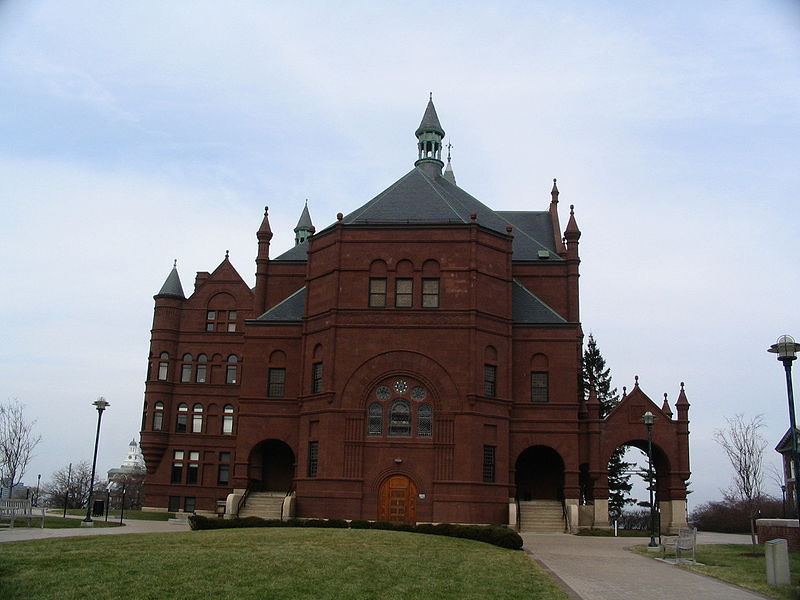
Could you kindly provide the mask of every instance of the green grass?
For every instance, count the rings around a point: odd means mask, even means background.
[[[159,512],[145,512],[138,510],[126,510],[124,512],[123,519],[161,521],[166,521],[175,517],[175,513]],[[84,516],[86,513],[86,509],[68,509],[66,514],[75,516],[80,515]],[[108,515],[109,521],[113,519],[119,520],[120,510],[110,510]],[[57,510],[59,514],[63,514],[63,509],[51,509],[53,515]],[[104,519],[104,517],[93,517],[93,519]]]
[[[789,552],[793,586],[771,586],[766,583],[766,567],[763,549],[759,549],[760,554],[756,556],[748,556],[752,551],[752,545],[726,544],[708,544],[698,545],[696,553],[697,561],[704,564],[695,566],[685,565],[680,566],[757,592],[772,598],[789,600],[797,597],[794,590],[800,581],[800,552]],[[637,551],[647,553],[645,547],[636,547]],[[650,555],[659,558],[660,553]]]
[[[427,598],[468,600],[490,598],[499,600],[534,599],[568,600],[566,594],[523,552],[498,548],[476,541],[410,533],[372,530],[324,529],[257,529],[199,531],[184,533],[79,537],[0,544],[0,597],[4,600],[58,600],[81,599],[158,600],[206,598],[213,599],[376,599]]]

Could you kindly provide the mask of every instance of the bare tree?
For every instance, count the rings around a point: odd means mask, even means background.
[[[763,494],[763,454],[767,444],[760,431],[764,426],[762,415],[757,415],[748,421],[741,413],[730,418],[726,417],[727,427],[715,431],[713,439],[723,447],[733,469],[733,482],[730,489],[725,494],[742,502],[748,513],[750,523],[751,539],[754,554],[756,550],[755,518],[758,514]]]
[[[33,429],[36,421],[26,421],[24,414],[24,405],[15,400],[10,400],[0,406],[0,484],[12,489],[21,482],[34,451],[42,438],[34,434]]]
[[[91,463],[85,460],[68,467],[64,467],[53,473],[50,479],[43,487],[41,492],[47,507],[85,508],[90,496],[91,483]],[[105,481],[95,481],[95,490],[106,489]]]

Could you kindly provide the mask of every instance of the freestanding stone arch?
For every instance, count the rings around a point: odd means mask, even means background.
[[[583,485],[586,501],[592,508],[584,507],[581,512],[580,526],[602,528],[609,527],[608,506],[608,459],[619,446],[632,445],[647,451],[647,429],[641,417],[648,410],[655,416],[652,433],[654,468],[656,472],[656,497],[661,517],[661,531],[672,532],[686,525],[686,483],[689,478],[688,414],[689,404],[682,384],[676,405],[677,417],[670,408],[666,396],[660,408],[640,388],[637,377],[633,390],[624,395],[620,403],[602,420],[599,416],[599,403],[593,391],[581,411],[583,444]]]

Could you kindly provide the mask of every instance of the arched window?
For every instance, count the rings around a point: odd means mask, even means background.
[[[191,382],[192,370],[192,355],[187,353],[183,355],[182,359],[183,363],[181,366],[181,382],[184,383]]]
[[[229,355],[227,359],[228,364],[226,368],[226,384],[233,384],[237,383],[237,372],[238,368],[237,365],[238,359],[236,355]]]
[[[168,377],[169,355],[167,352],[162,352],[160,355],[160,360],[158,370],[158,380],[162,381],[166,381]]]
[[[208,360],[206,354],[200,354],[197,358],[198,363],[196,371],[196,383],[207,383],[207,364]]]
[[[223,411],[222,434],[227,435],[232,435],[234,427],[234,407],[231,405],[225,405]]]
[[[175,433],[186,433],[187,429],[188,415],[188,405],[185,403],[180,403],[178,406],[178,412],[176,420],[176,426]]]
[[[163,426],[163,413],[164,407],[163,402],[159,401],[154,404],[153,424],[152,431],[161,431]]]
[[[417,416],[417,437],[431,437],[432,433],[432,408],[430,404],[421,404],[418,409]]]
[[[411,414],[410,405],[404,400],[395,400],[391,405],[389,417],[389,435],[399,437],[409,437],[411,434]]]
[[[202,404],[197,403],[193,405],[192,426],[192,433],[202,433],[203,429],[203,408]]]
[[[368,435],[373,436],[381,436],[383,432],[382,426],[383,420],[383,407],[378,402],[370,404],[368,411]]]

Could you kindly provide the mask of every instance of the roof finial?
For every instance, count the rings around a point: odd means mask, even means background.
[[[451,150],[453,146],[452,145],[449,141],[447,145],[448,152],[447,159],[449,163],[451,159]]]
[[[177,264],[177,259],[174,259],[173,268],[176,268]]]
[[[623,393],[622,397],[625,398],[627,394],[627,387],[625,386],[623,386]]]
[[[635,387],[638,387],[639,385],[639,376],[637,375],[635,375]]]
[[[226,250],[225,255],[225,256],[226,261],[229,257],[229,250]]]
[[[432,92],[433,91],[429,92],[429,101],[432,101]]]

